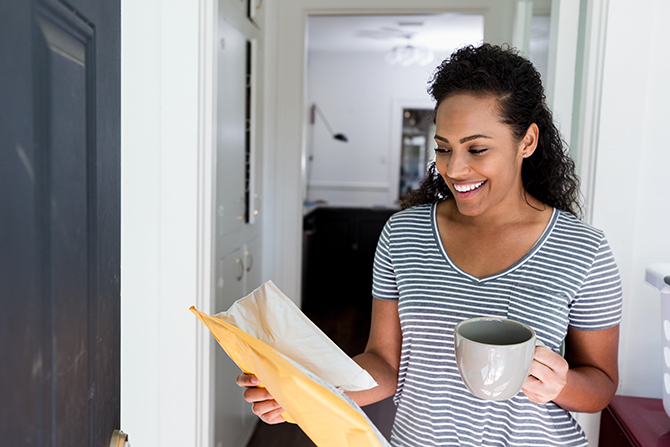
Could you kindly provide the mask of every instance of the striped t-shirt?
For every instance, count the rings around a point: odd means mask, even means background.
[[[470,394],[459,375],[454,354],[453,329],[458,322],[471,317],[492,316],[509,318],[529,324],[547,347],[558,352],[569,327],[580,330],[599,330],[617,325],[621,320],[622,292],[618,271],[609,246],[602,232],[578,220],[569,213],[555,210],[545,231],[533,248],[519,262],[496,274],[480,279],[461,270],[450,260],[439,237],[434,204],[419,206],[396,213],[388,221],[380,237],[374,262],[373,296],[378,299],[397,300],[402,333],[402,346],[397,391],[394,398],[397,408],[391,441],[393,446],[587,446],[586,435],[569,413],[552,402],[545,404],[532,403],[522,391],[507,401],[485,401]]]

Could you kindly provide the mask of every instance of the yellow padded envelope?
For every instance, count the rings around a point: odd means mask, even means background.
[[[202,313],[191,307],[191,311],[205,324],[231,359],[245,372],[255,374],[286,412],[282,414],[288,421],[297,423],[318,447],[387,447],[388,443],[359,407],[342,392],[270,346],[220,318]]]

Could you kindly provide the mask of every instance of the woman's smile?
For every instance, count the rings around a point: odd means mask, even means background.
[[[482,181],[474,183],[467,184],[469,183],[454,183],[453,185],[455,190],[459,193],[466,193],[474,191],[479,189],[486,181]]]

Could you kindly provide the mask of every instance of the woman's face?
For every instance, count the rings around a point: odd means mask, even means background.
[[[454,197],[459,212],[466,216],[492,215],[498,212],[512,212],[518,209],[518,200],[523,201],[523,186],[521,176],[521,169],[523,158],[531,155],[536,146],[537,138],[537,126],[532,125],[526,135],[521,141],[517,141],[508,125],[502,123],[495,109],[496,101],[492,96],[481,96],[464,93],[455,93],[442,100],[436,112],[436,168],[446,182]]]

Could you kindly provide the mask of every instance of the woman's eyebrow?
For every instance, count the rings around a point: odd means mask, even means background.
[[[491,137],[481,134],[476,134],[464,138],[460,140],[461,145],[462,144],[469,141],[480,138],[491,139]],[[445,138],[438,135],[435,135],[434,139],[439,140],[448,143],[450,142]]]

